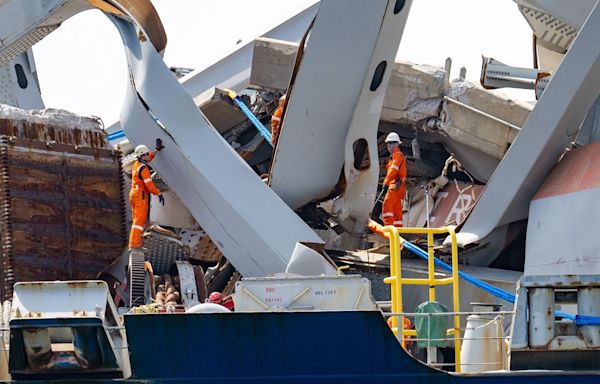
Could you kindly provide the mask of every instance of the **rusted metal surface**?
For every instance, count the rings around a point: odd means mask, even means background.
[[[205,276],[203,268],[200,266],[195,266],[193,267],[195,278],[196,286],[198,294],[198,298],[199,302],[204,303],[208,297],[207,290],[207,285]]]
[[[63,127],[37,123],[24,120],[17,120],[0,118],[0,134],[19,139],[26,139],[35,140],[46,143],[57,143],[74,145],[95,148],[108,148],[108,141],[104,132],[99,129],[95,130]]]
[[[92,279],[121,255],[127,239],[126,234],[127,228],[119,153],[102,148],[104,139],[90,131],[70,132],[50,127],[46,130],[41,126],[31,130],[18,130],[26,125],[17,123],[11,126],[6,120],[0,122],[0,131],[18,133],[19,137],[0,136],[0,239],[2,246],[2,269],[0,273],[3,300],[12,297],[12,284],[18,281]],[[52,143],[26,137],[64,139],[67,143]],[[79,145],[82,143],[96,146],[95,148]]]
[[[207,262],[216,262],[220,259],[223,254],[218,248],[212,241],[207,234],[200,239],[198,243],[195,247],[193,252],[190,253],[190,258],[194,260],[202,261]]]
[[[162,51],[166,48],[167,42],[167,35],[161,20],[156,10],[150,0],[103,0],[104,3],[112,4],[122,9],[126,12],[143,28],[144,32],[148,34],[150,40],[158,52]]]
[[[2,295],[2,299],[6,300],[11,298],[15,281],[14,266],[14,253],[12,241],[12,223],[10,219],[11,214],[10,193],[8,182],[9,178],[8,169],[8,153],[7,138],[1,135],[0,140],[0,239],[1,265],[0,272]]]
[[[222,295],[224,296],[228,296],[234,293],[235,285],[237,283],[240,278],[240,273],[237,271],[235,271],[227,283],[225,287],[222,291]]]

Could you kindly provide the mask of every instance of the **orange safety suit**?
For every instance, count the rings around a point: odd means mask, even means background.
[[[150,170],[148,164],[142,161],[138,160],[133,164],[132,175],[132,184],[129,197],[132,213],[132,222],[129,240],[129,248],[140,248],[142,241],[142,235],[148,219],[149,212],[150,194],[160,195],[161,193],[152,181]],[[151,151],[149,154],[151,161],[155,156],[155,152]]]
[[[271,142],[274,146],[277,141],[279,134],[280,127],[284,106],[285,108],[286,98],[280,98],[278,106],[274,112],[271,118],[271,133],[272,135]]]
[[[387,173],[384,182],[388,189],[383,202],[382,217],[384,225],[393,225],[399,227],[403,227],[403,221],[402,204],[406,191],[405,181],[407,172],[405,157],[398,148],[392,153],[386,167]]]

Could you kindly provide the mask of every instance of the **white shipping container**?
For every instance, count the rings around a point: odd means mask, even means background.
[[[258,278],[247,278],[237,283],[234,296],[235,308],[236,312],[287,311],[332,311],[355,310],[376,310],[376,305],[371,295],[371,288],[369,280],[358,275],[304,277],[295,275],[277,275],[272,277]]]

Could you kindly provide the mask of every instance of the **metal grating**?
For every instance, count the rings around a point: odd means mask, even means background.
[[[48,26],[35,28],[21,38],[4,49],[0,50],[0,67],[4,66],[10,62],[13,59],[24,52],[60,26],[59,24]]]
[[[152,231],[149,231],[144,234],[143,243],[143,247],[146,258],[151,264],[155,274],[160,275],[167,273],[174,263],[178,260],[187,260],[189,257],[188,247],[183,246],[179,240],[170,236]]]

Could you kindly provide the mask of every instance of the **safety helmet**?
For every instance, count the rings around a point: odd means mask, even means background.
[[[143,145],[139,145],[135,148],[134,153],[135,157],[138,158],[142,156],[150,153],[150,151],[147,146]]]
[[[208,301],[211,303],[220,304],[222,301],[222,294],[219,292],[214,292],[210,294],[209,297]]]
[[[395,142],[401,143],[401,141],[399,136],[396,132],[392,132],[388,134],[385,140],[386,143]]]

